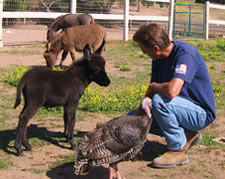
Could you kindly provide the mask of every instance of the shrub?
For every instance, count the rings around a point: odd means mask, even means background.
[[[82,0],[78,0],[77,2],[78,12],[82,13],[86,12],[87,13],[109,13],[110,10],[115,0],[98,0],[94,1]]]
[[[91,85],[86,89],[84,94],[81,99],[80,102],[81,109],[92,112],[126,112],[134,109],[138,107],[140,104],[141,99],[144,97],[144,94],[147,89],[147,85],[145,84],[140,83],[132,87],[130,87],[122,84],[123,88],[117,88],[109,87],[108,89],[101,87],[95,87],[94,89],[93,85]]]
[[[22,65],[18,65],[20,66],[17,66],[11,69],[9,73],[5,78],[5,83],[6,81],[9,85],[13,86],[17,86],[20,80],[24,74],[24,73],[30,69],[29,67]],[[53,67],[53,70],[57,71],[61,71],[63,70],[59,67]]]
[[[148,6],[153,6],[154,4],[154,2],[151,2],[142,0],[141,2],[143,6],[150,7]]]
[[[28,71],[29,67],[21,65],[20,65],[16,67],[15,67],[11,70],[10,71],[8,75],[9,76],[6,76],[5,80],[9,85],[13,86],[17,86],[21,78],[26,71]]]
[[[215,98],[215,102],[217,106],[217,107],[221,107],[221,105],[224,105],[224,100],[223,102],[225,91],[225,86],[222,82],[221,84],[221,80],[212,80],[213,89]]]

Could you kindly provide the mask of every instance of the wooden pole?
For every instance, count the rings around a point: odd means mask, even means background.
[[[0,0],[0,48],[3,47],[3,33],[2,24],[2,20],[3,14],[2,16],[3,12],[3,0]]]
[[[205,4],[205,39],[208,40],[209,32],[209,1],[206,1]]]
[[[70,0],[70,13],[76,14],[77,2],[77,0]]]
[[[129,0],[124,0],[124,31],[123,40],[127,41],[128,39],[128,31],[129,17]]]
[[[173,33],[173,29],[174,17],[174,0],[170,0],[170,6],[169,15],[168,30],[168,35],[170,39],[171,41],[173,37],[172,31]]]

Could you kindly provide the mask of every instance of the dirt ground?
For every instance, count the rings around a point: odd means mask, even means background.
[[[55,137],[62,136],[63,128],[63,122],[62,117],[47,117],[35,116],[30,122],[29,132],[35,133],[33,137],[39,138],[38,134],[43,133],[46,144],[41,147],[33,147],[32,152],[24,152],[25,156],[19,157],[15,156],[15,152],[11,143],[15,136],[15,130],[18,120],[18,116],[22,108],[22,104],[16,109],[9,110],[11,119],[6,121],[10,126],[14,126],[13,130],[4,130],[0,131],[0,142],[3,143],[2,148],[0,148],[0,158],[7,160],[13,161],[13,166],[11,166],[7,169],[0,169],[0,179],[45,179],[49,178],[54,179],[71,179],[76,177],[73,173],[73,162],[64,162],[62,163],[67,155],[74,155],[74,151],[68,149],[68,145],[65,143],[57,143]],[[166,144],[164,139],[165,138],[149,134],[148,136],[148,140],[143,150],[144,156],[134,161],[123,162],[119,164],[119,168],[122,175],[126,177],[126,179],[147,179],[152,178],[156,179],[160,178],[177,179],[200,179],[204,178],[219,179],[223,179],[225,175],[225,150],[220,147],[215,145],[211,146],[197,145],[193,147],[189,154],[190,162],[184,165],[169,169],[156,169],[151,166],[152,159],[166,151]],[[21,64],[31,66],[43,64],[45,63],[42,54],[32,55],[19,55],[1,54],[0,52],[0,68],[8,68],[14,65]],[[45,39],[46,32],[42,30],[18,31],[15,29],[8,29],[4,31],[5,44],[15,43],[17,38],[26,39],[32,38],[39,39],[41,38]],[[93,129],[97,122],[102,122],[107,121],[119,115],[91,113],[85,117],[85,120],[77,123],[75,129],[81,133]],[[108,173],[107,166],[103,166],[91,169],[89,174],[84,176],[80,176],[80,179],[104,179],[108,178]],[[224,122],[225,114],[225,110],[223,109],[217,111],[217,120],[207,128],[210,129],[217,129],[220,137],[224,136],[225,132]],[[15,96],[16,88],[7,88],[5,83],[0,83],[1,96],[8,95]],[[118,32],[112,31],[110,35],[108,35],[108,40],[116,40],[119,35],[122,35],[122,32]],[[25,48],[22,46],[7,46],[0,49],[0,50],[5,51],[14,48]],[[7,139],[3,137],[9,134],[13,134],[13,138]],[[37,168],[44,172],[34,172],[33,169],[37,169]],[[70,60],[66,60],[67,64],[71,62]],[[14,102],[13,100],[11,106]]]
[[[5,46],[24,45],[37,44],[41,44],[45,42],[46,40],[46,36],[47,26],[41,25],[22,25],[17,28],[4,28],[3,31],[3,45]],[[123,29],[121,28],[114,29],[106,28],[107,34],[107,40],[123,40]],[[128,39],[132,39],[132,38],[134,31],[130,30],[128,35]]]

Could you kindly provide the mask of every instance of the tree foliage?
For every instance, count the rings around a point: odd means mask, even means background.
[[[94,1],[86,0],[77,0],[77,6],[78,12],[97,13],[108,13],[110,11],[111,7],[115,1],[116,0],[98,0]]]
[[[3,10],[5,11],[9,10],[7,11],[13,11],[18,10],[22,11],[27,10],[30,8],[32,4],[32,0],[22,0],[18,1],[18,0],[17,1],[13,0],[4,0],[3,5]]]

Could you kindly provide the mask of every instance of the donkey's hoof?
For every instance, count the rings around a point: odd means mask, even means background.
[[[74,150],[78,149],[77,148],[76,144],[72,144],[74,145],[71,145],[71,149]]]
[[[32,146],[30,145],[28,146],[26,146],[25,149],[27,151],[31,151],[32,150]]]
[[[23,150],[19,151],[17,151],[16,154],[16,156],[24,156]]]

